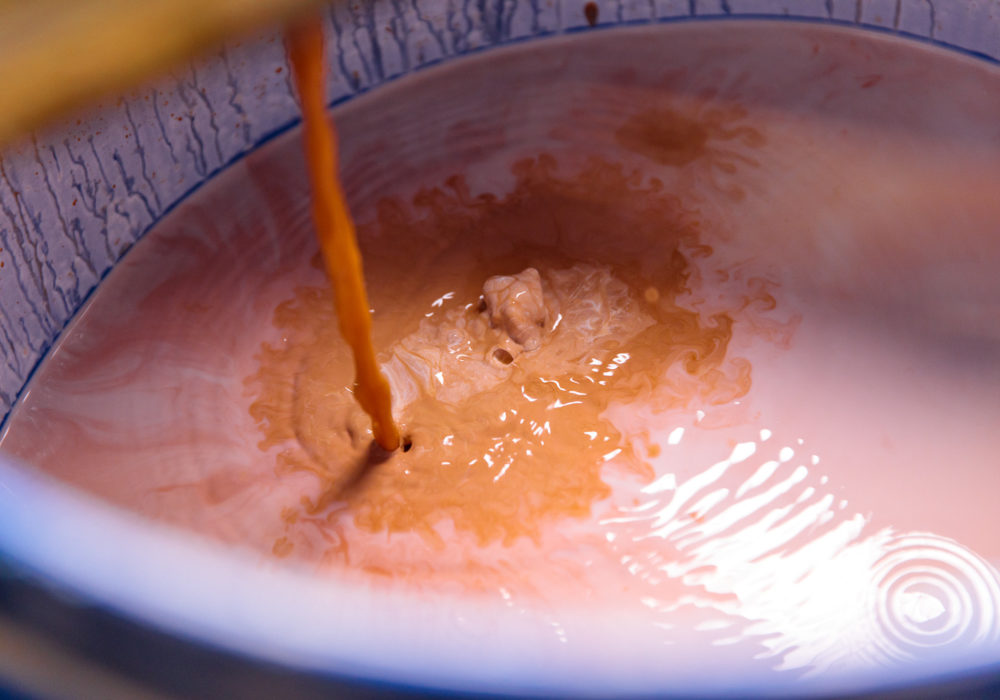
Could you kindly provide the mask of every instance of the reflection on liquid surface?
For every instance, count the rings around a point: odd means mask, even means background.
[[[234,167],[176,211],[111,276],[35,378],[0,446],[71,483],[143,514],[255,551],[267,566],[294,566],[383,586],[492,598],[547,620],[559,640],[574,635],[574,607],[620,610],[629,632],[676,658],[696,651],[713,663],[817,674],[847,673],[891,664],[1000,656],[1000,545],[993,505],[1000,486],[994,427],[1000,419],[1000,237],[1000,205],[991,186],[1000,178],[1000,87],[992,68],[906,45],[806,27],[732,34],[689,25],[661,43],[656,32],[636,31],[508,52],[361,99],[340,111],[347,188],[357,210],[374,313],[375,337],[412,449],[386,456],[375,451],[350,399],[350,370],[312,242],[296,142],[282,138]],[[383,99],[412,104],[407,116],[390,116],[379,134],[365,127]]]

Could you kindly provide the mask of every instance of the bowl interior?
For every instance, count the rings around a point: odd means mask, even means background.
[[[187,464],[194,480],[227,449],[233,461],[274,472],[258,453],[242,390],[277,300],[291,292],[280,276],[309,264],[307,204],[296,132],[280,135],[230,166],[173,210],[117,265],[35,374],[0,438],[4,464],[2,550],[26,568],[141,619],[184,635],[300,668],[444,688],[505,692],[718,692],[787,688],[842,690],[901,683],[995,664],[1000,658],[1000,547],[991,499],[1000,485],[989,428],[1000,414],[997,314],[1000,209],[990,187],[1000,170],[994,115],[1000,112],[997,68],[986,62],[888,36],[796,23],[716,22],[624,28],[519,44],[422,71],[345,103],[333,111],[342,136],[343,179],[362,227],[376,241],[386,201],[404,202],[461,174],[470,192],[505,197],[546,166],[562,184],[589,172],[581,197],[599,201],[618,185],[675,200],[710,248],[685,303],[707,318],[743,293],[730,351],[753,366],[747,395],[716,403],[708,418],[683,409],[638,427],[656,476],[642,484],[614,484],[642,500],[632,505],[610,499],[578,527],[556,524],[542,546],[499,551],[524,568],[491,580],[488,596],[409,579],[388,586],[269,556],[274,540],[255,500],[240,510],[224,497],[210,517],[158,493],[190,451],[143,440],[143,426],[189,436],[193,425],[217,424],[225,440],[202,442]],[[256,299],[235,314],[221,306],[198,362],[226,357],[214,375],[185,378],[189,394],[166,395],[159,375],[143,371],[108,389],[109,351],[119,346],[131,357],[190,346],[193,318],[169,315],[165,291],[205,299]],[[585,529],[606,543],[572,594],[546,546],[581,550]],[[646,593],[612,596],[598,572],[610,567]],[[193,237],[199,248],[169,269],[157,257]],[[386,280],[418,264],[389,256],[382,264]],[[627,220],[608,219],[608,237],[628,245]],[[123,435],[93,437],[95,424],[129,426]],[[306,483],[292,479],[269,487],[292,495]],[[219,512],[240,522],[238,536],[225,533]],[[392,304],[391,293],[372,288],[376,306]],[[483,557],[456,533],[463,557]],[[463,558],[448,574],[461,579]],[[178,269],[185,285],[169,286]]]

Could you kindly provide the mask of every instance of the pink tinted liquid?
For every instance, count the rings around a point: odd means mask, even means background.
[[[473,193],[505,198],[517,182],[512,163],[549,151],[570,179],[596,154],[638,184],[670,193],[695,222],[705,255],[689,254],[688,286],[676,302],[706,319],[724,311],[734,320],[725,358],[750,366],[751,387],[745,395],[668,406],[652,397],[609,405],[603,414],[654,476],[644,479],[615,468],[614,454],[603,474],[612,495],[591,503],[589,516],[550,518],[535,537],[483,543],[444,517],[434,522],[436,536],[364,530],[343,513],[302,506],[320,495],[315,474],[275,471],[280,447],[258,448],[262,433],[250,414],[261,345],[287,342],[273,321],[275,309],[304,285],[322,286],[307,216],[306,189],[293,139],[280,139],[224,173],[164,221],[110,276],[38,373],[0,441],[0,448],[114,503],[323,575],[372,577],[389,583],[535,603],[610,606],[641,619],[652,639],[684,640],[724,660],[739,658],[779,669],[850,669],[998,645],[1000,539],[994,500],[1000,488],[995,428],[1000,422],[1000,205],[993,192],[1000,175],[1000,85],[992,68],[920,49],[807,28],[730,36],[715,27],[685,28],[666,48],[641,32],[618,44],[612,35],[550,47],[560,62],[511,51],[393,93],[435,127],[390,122],[379,135],[362,128],[377,95],[344,110],[345,180],[364,230],[377,347],[390,348],[420,309],[432,316],[464,268],[449,265],[449,252],[403,257],[380,240],[380,218],[419,213],[412,194],[460,172]],[[535,110],[530,120],[490,103],[484,84]],[[681,365],[667,369],[663,385],[686,381]],[[628,245],[629,228],[607,229],[608,240]],[[395,151],[384,133],[397,134],[404,147]],[[580,78],[552,82],[545,70]],[[656,130],[675,121],[687,127],[667,133]]]

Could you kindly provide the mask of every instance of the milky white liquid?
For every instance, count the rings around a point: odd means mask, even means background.
[[[688,254],[689,285],[675,301],[705,319],[724,311],[734,320],[725,360],[750,363],[750,392],[716,401],[699,394],[683,407],[650,399],[612,403],[602,415],[654,476],[619,470],[613,454],[603,475],[612,495],[590,503],[589,515],[543,519],[538,536],[484,542],[444,517],[433,522],[436,535],[357,528],[348,512],[308,509],[301,501],[322,495],[315,473],[275,469],[281,447],[258,448],[263,432],[251,415],[262,344],[286,343],[274,309],[304,286],[323,287],[309,228],[305,181],[294,135],[277,140],[228,170],[171,214],[120,264],[53,350],[0,437],[0,447],[59,478],[140,513],[255,551],[264,563],[304,566],[322,576],[361,577],[387,585],[501,598],[552,618],[552,635],[572,635],[574,605],[618,608],[639,635],[726,663],[805,672],[844,672],[968,652],[995,657],[1000,636],[1000,536],[994,502],[1000,486],[995,427],[1000,423],[1000,201],[993,192],[1000,175],[1000,82],[990,66],[904,44],[807,27],[729,32],[706,26],[679,29],[663,44],[651,32],[601,36],[504,52],[357,100],[337,115],[345,148],[343,178],[360,224],[378,348],[387,352],[425,318],[472,301],[485,269],[443,250],[402,255],[379,223],[397,207],[411,217],[414,193],[461,173],[473,194],[487,192],[502,200],[519,183],[511,164],[549,152],[567,182],[595,155],[676,198],[711,254]],[[706,128],[676,141],[642,133],[644,115],[655,125],[672,119]],[[630,229],[607,229],[608,246],[627,249]],[[681,365],[670,366],[663,381],[683,382]],[[377,134],[367,127],[376,112],[383,120]],[[382,107],[406,103],[406,116]]]

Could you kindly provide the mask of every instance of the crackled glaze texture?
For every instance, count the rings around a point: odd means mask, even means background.
[[[195,186],[296,118],[286,63],[276,32],[231,43],[192,65],[177,68],[171,76],[87,111],[4,149],[0,164],[0,418],[5,417],[30,373],[83,300],[122,254],[166,211]],[[934,40],[995,57],[1000,55],[1000,27],[996,0],[974,3],[897,0],[626,0],[593,2],[598,12],[585,12],[584,0],[504,0],[445,2],[414,0],[364,0],[333,5],[328,13],[331,70],[327,94],[339,101],[441,60],[524,39],[625,23],[648,23],[697,18],[753,16],[794,17],[872,27]]]

